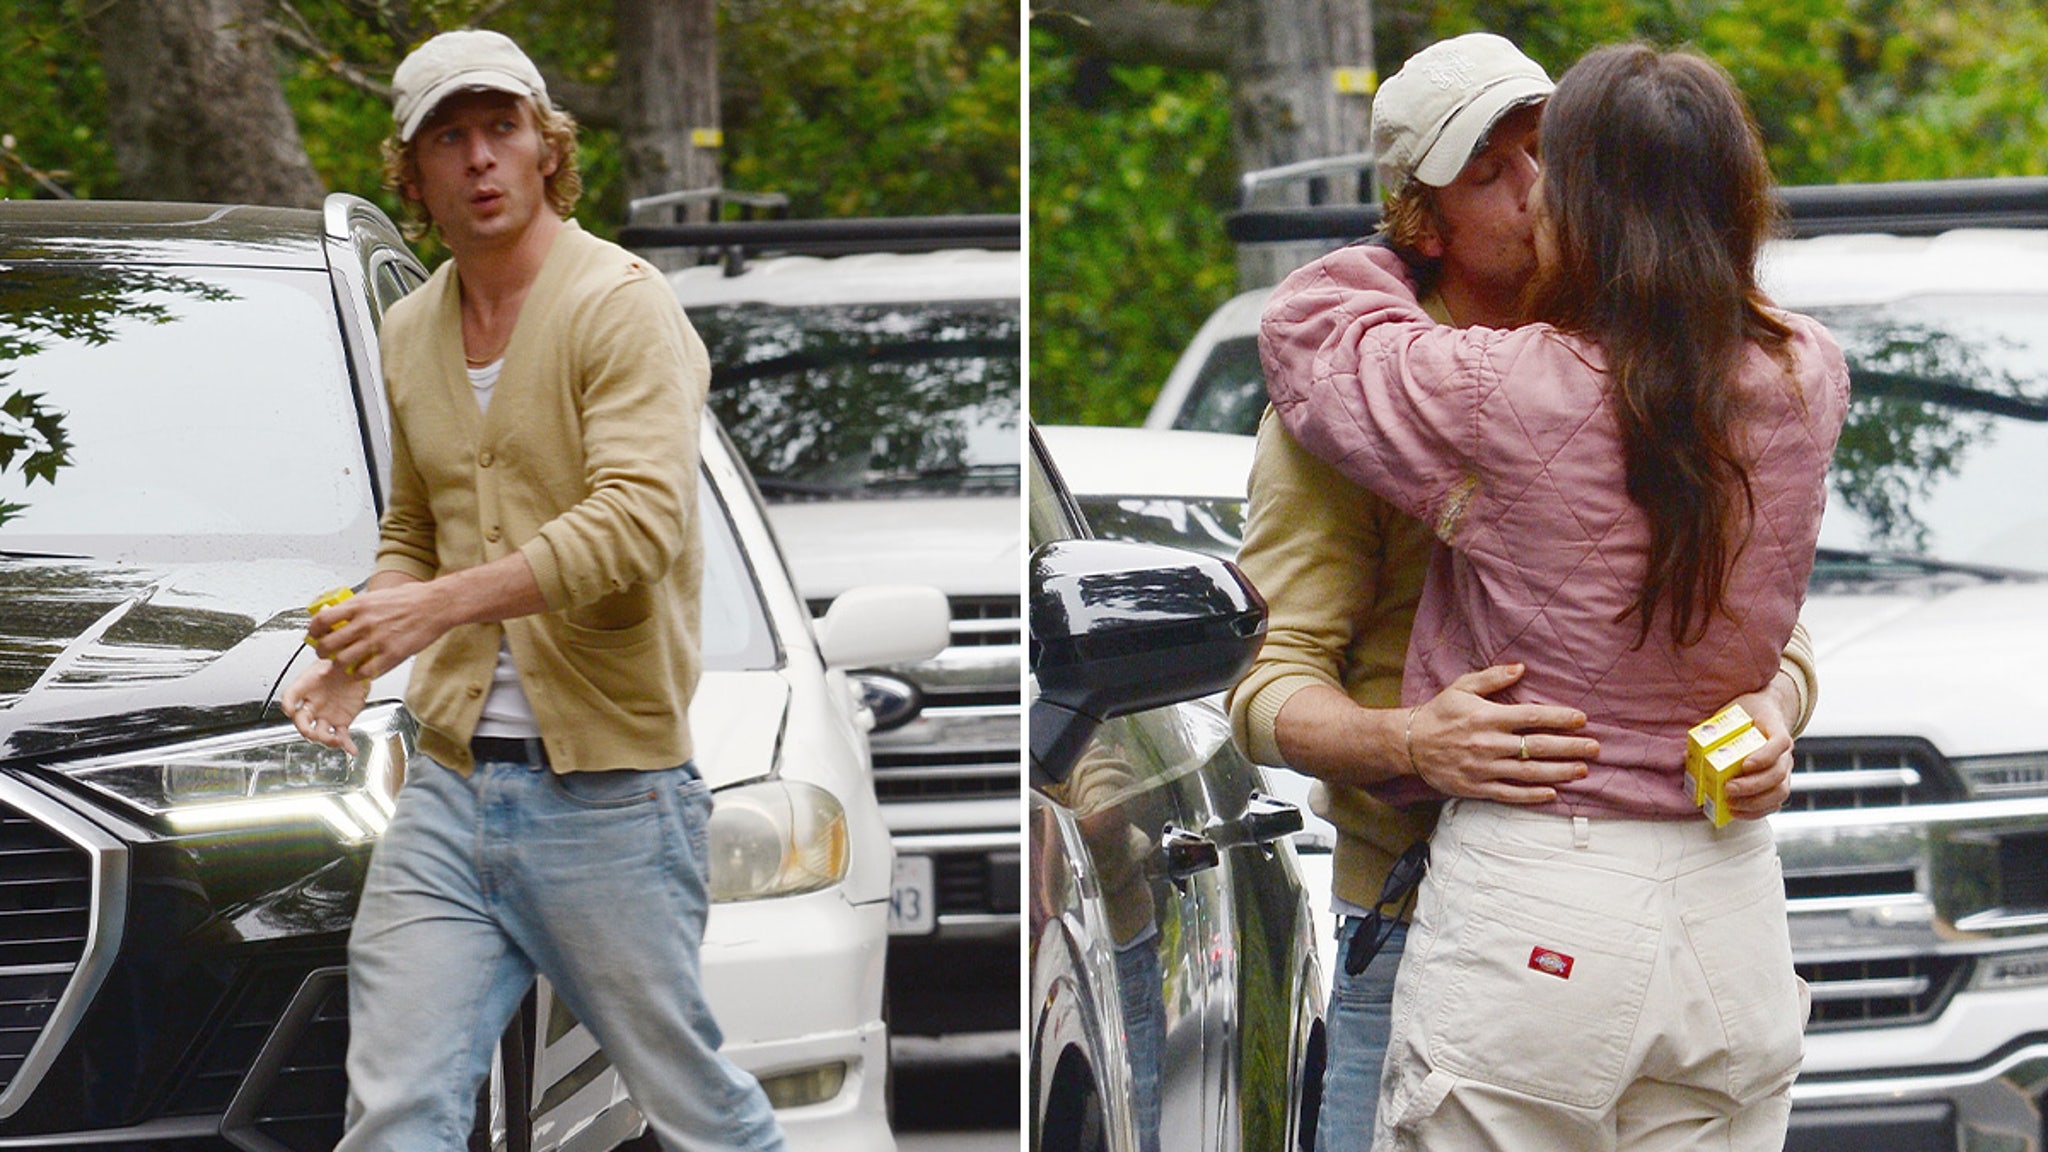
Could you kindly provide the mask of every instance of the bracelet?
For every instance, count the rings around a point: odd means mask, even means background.
[[[1419,779],[1421,775],[1415,756],[1413,746],[1413,723],[1422,705],[1411,706],[1404,728],[1404,742],[1408,761],[1412,772]]]

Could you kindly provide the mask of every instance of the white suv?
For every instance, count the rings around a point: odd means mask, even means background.
[[[856,582],[913,582],[939,586],[952,606],[952,643],[934,659],[869,668],[860,677],[879,720],[872,736],[875,788],[897,850],[888,968],[893,1034],[956,1038],[943,1045],[898,1044],[898,1053],[977,1057],[1014,1054],[1018,1019],[1021,779],[1021,260],[1017,217],[931,217],[894,219],[748,222],[629,230],[621,238],[635,247],[696,246],[722,259],[669,274],[676,293],[712,352],[714,407],[761,489],[802,591],[816,610]]]
[[[1779,303],[1822,319],[1845,347],[1855,396],[1835,458],[1818,560],[1802,617],[1816,644],[1822,690],[1815,716],[1798,743],[1792,801],[1773,819],[1783,860],[1796,961],[1814,996],[1788,1149],[1922,1152],[2042,1147],[2048,1100],[2048,678],[2039,655],[2048,649],[2048,213],[2048,179],[2003,179],[1786,189],[1795,238],[1773,242],[1764,261],[1765,288]],[[1254,344],[1263,290],[1226,302],[1183,355],[1146,425],[1253,433],[1264,399]]]

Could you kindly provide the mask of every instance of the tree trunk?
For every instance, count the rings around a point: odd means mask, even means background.
[[[629,199],[673,191],[714,187],[719,184],[720,117],[715,14],[715,0],[615,0],[618,101],[626,190]],[[688,218],[703,219],[700,211]]]
[[[1221,68],[1231,81],[1234,146],[1241,173],[1369,149],[1370,92],[1376,87],[1372,28],[1373,0],[1214,0],[1205,8],[1146,0],[1048,0],[1033,17],[1086,52],[1116,61]],[[1244,288],[1274,284],[1288,272],[1327,249],[1327,245],[1257,244],[1238,248],[1239,281]],[[1261,200],[1262,206],[1307,205],[1311,187],[1300,182]],[[1368,189],[1317,185],[1324,203],[1358,202]]]
[[[88,8],[107,89],[109,139],[121,177],[119,194],[126,198],[317,207],[325,191],[309,160],[284,94],[275,48],[264,22],[265,0],[110,0]]]
[[[1248,172],[1370,149],[1370,92],[1376,87],[1370,3],[1365,0],[1233,0],[1244,5],[1241,35],[1228,67],[1232,90],[1234,144],[1241,171]],[[1272,284],[1328,246],[1287,244],[1241,245],[1238,250],[1239,282],[1246,288]],[[1320,203],[1356,203],[1369,194],[1371,189],[1334,182],[1314,186]],[[1311,185],[1300,182],[1273,190],[1280,194],[1262,199],[1262,206],[1305,206],[1311,202]]]

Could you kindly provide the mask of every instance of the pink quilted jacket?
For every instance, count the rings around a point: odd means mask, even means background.
[[[1420,310],[1398,257],[1383,248],[1354,245],[1299,269],[1277,288],[1264,313],[1259,347],[1278,417],[1303,446],[1433,528],[1446,545],[1428,573],[1407,657],[1403,701],[1421,704],[1467,670],[1518,661],[1529,669],[1509,698],[1579,707],[1603,752],[1587,778],[1562,788],[1552,810],[1575,815],[1644,818],[1697,817],[1681,773],[1686,730],[1732,698],[1769,682],[1793,628],[1811,569],[1824,498],[1825,472],[1845,414],[1850,383],[1839,347],[1816,321],[1790,313],[1794,379],[1762,350],[1753,350],[1740,382],[1751,403],[1745,437],[1757,514],[1728,583],[1725,606],[1700,643],[1676,648],[1662,611],[1644,646],[1634,649],[1638,620],[1616,621],[1640,587],[1649,541],[1648,522],[1626,494],[1622,453],[1599,347],[1540,325],[1504,330],[1439,327]],[[1388,798],[1407,801],[1429,794],[1419,781],[1404,777]]]

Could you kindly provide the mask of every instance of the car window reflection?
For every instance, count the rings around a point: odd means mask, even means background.
[[[375,508],[328,278],[316,271],[211,268],[188,275],[153,270],[64,265],[15,265],[0,278],[0,549],[130,560],[201,560],[277,554],[285,537],[315,554],[340,559],[365,553],[374,533]]]
[[[1867,564],[1871,555],[2048,574],[2048,513],[2034,493],[2048,446],[2048,304],[2009,296],[1998,298],[1943,297],[1907,300],[1880,306],[1813,308],[1843,346],[1852,374],[1852,406],[1836,452],[1820,576],[1840,576],[1846,565]]]

